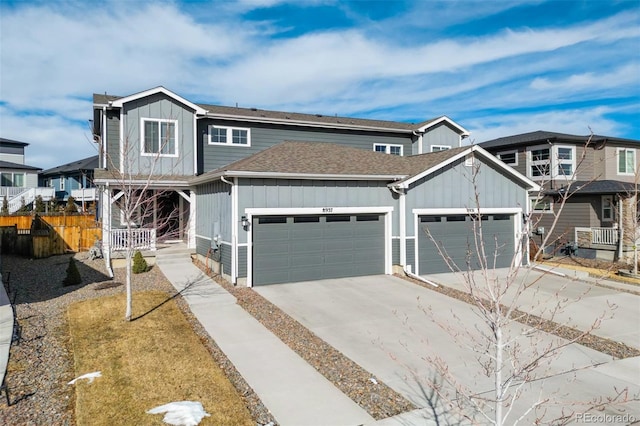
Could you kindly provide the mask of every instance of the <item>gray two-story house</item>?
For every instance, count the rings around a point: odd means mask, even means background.
[[[469,132],[446,116],[416,124],[210,105],[194,103],[162,87],[127,96],[94,95],[94,138],[100,146],[100,165],[95,174],[95,183],[101,188],[103,235],[107,256],[118,243],[116,235],[123,224],[120,207],[126,187],[144,188],[155,207],[138,225],[141,233],[151,229],[156,236],[183,240],[200,259],[210,263],[234,284],[257,285],[327,278],[390,273],[401,268],[419,274],[448,271],[451,265],[464,270],[482,267],[473,249],[475,230],[481,226],[487,251],[498,267],[526,260],[526,231],[521,217],[528,212],[528,192],[538,186],[478,146],[464,146],[462,142]]]
[[[606,136],[592,135],[581,136],[544,131],[537,131],[486,141],[479,145],[499,158],[506,164],[540,185],[544,191],[531,193],[530,199],[533,216],[533,231],[539,235],[532,241],[540,243],[551,230],[551,234],[545,249],[546,253],[559,253],[568,246],[572,249],[576,247],[579,256],[612,260],[626,257],[631,250],[638,233],[637,187],[640,182],[637,163],[640,141]]]

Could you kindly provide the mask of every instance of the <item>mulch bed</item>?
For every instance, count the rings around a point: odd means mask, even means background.
[[[218,275],[212,274],[199,262],[194,263],[207,273],[219,284],[237,298],[237,303],[254,317],[346,395],[369,413],[376,420],[382,419],[416,409],[414,405],[374,376],[310,331],[252,289],[247,287],[235,287]]]

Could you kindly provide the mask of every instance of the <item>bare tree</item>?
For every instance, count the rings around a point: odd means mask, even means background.
[[[496,238],[484,233],[482,215],[482,199],[477,177],[481,171],[481,163],[474,160],[471,173],[465,177],[474,189],[474,205],[467,208],[473,224],[465,265],[457,265],[447,252],[445,242],[438,241],[426,230],[428,236],[451,271],[461,273],[466,298],[479,320],[475,325],[464,324],[454,311],[449,321],[444,321],[427,307],[422,310],[464,348],[471,351],[485,378],[492,382],[492,391],[481,393],[456,378],[446,361],[440,357],[427,357],[428,361],[435,366],[440,376],[439,380],[430,379],[430,385],[450,412],[456,410],[462,418],[473,423],[479,422],[500,425],[529,421],[542,422],[549,408],[556,403],[557,394],[544,388],[544,383],[559,372],[552,372],[551,366],[565,348],[597,329],[609,313],[605,312],[595,317],[590,325],[569,337],[560,339],[552,337],[566,324],[554,322],[572,301],[559,296],[563,289],[558,289],[553,299],[535,302],[536,316],[530,314],[532,308],[524,306],[525,292],[535,292],[540,276],[532,273],[532,267],[523,265],[521,257],[526,251],[529,230],[536,228],[539,218],[529,212],[524,218],[524,229],[520,237],[519,246],[507,270],[499,275],[496,270],[499,254],[504,245]],[[586,401],[565,401],[565,405],[554,414],[553,424],[565,424],[579,412],[625,401],[628,397],[626,389],[614,389],[609,396]],[[540,245],[532,257],[537,260],[552,238],[558,238],[552,234],[567,201],[577,189],[572,186],[576,173],[584,161],[591,139],[589,138],[572,174],[568,176],[562,191],[557,191],[552,212],[553,218],[551,228],[547,230]],[[546,195],[543,188],[534,198],[534,202],[540,202]],[[547,170],[543,174],[554,175]]]
[[[119,166],[110,155],[106,155],[108,165],[107,172],[110,182],[108,199],[101,202],[115,205],[120,214],[120,225],[124,231],[115,242],[124,249],[126,277],[125,279],[126,297],[125,319],[129,322],[132,318],[132,273],[133,257],[136,251],[146,249],[156,249],[147,245],[149,238],[156,239],[157,237],[172,238],[178,235],[178,231],[173,226],[178,219],[179,212],[176,205],[172,205],[169,195],[174,192],[162,186],[162,181],[172,177],[176,166],[167,171],[162,171],[160,165],[162,154],[174,150],[178,140],[173,134],[173,128],[161,129],[157,129],[158,140],[144,141],[130,135],[124,135],[120,145]],[[142,158],[139,154],[142,150],[141,144],[148,144],[143,149],[149,153]],[[171,126],[170,122],[158,124],[158,126]],[[111,240],[107,245],[107,250],[111,250]],[[112,235],[113,229],[109,229],[109,234]]]

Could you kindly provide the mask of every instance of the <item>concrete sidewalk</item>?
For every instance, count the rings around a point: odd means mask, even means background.
[[[356,425],[373,423],[375,419],[344,394],[236,303],[235,298],[196,267],[187,256],[183,257],[159,260],[158,265],[164,274],[189,304],[192,312],[239,372],[256,393],[280,425]]]

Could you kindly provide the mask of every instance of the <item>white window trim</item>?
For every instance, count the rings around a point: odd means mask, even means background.
[[[554,212],[553,208],[554,204],[552,200],[550,199],[549,205],[549,209],[545,210],[535,209],[535,205],[539,202],[541,202],[547,197],[540,197],[542,198],[534,197],[530,199],[530,212],[533,213],[546,214],[550,214]]]
[[[603,195],[601,198],[601,214],[602,222],[613,222],[614,220],[614,211],[613,196],[611,195]],[[605,217],[605,200],[609,199],[609,203],[610,217]]]
[[[496,155],[504,164],[511,166],[518,166],[518,151],[516,150],[508,150],[510,151],[505,151],[497,152]],[[513,163],[506,163],[500,156],[504,154],[515,154],[515,162]]]
[[[390,149],[391,151],[391,147],[399,147],[400,149],[400,153],[399,157],[404,155],[403,150],[403,146],[398,144],[390,144],[378,143],[374,143],[373,146],[373,151],[376,152],[383,152],[381,151],[376,151],[376,147],[381,146],[379,147],[384,147],[385,149],[384,153],[389,154],[391,154]]]
[[[575,180],[576,176],[577,159],[576,157],[577,153],[576,146],[568,145],[539,145],[527,147],[527,159],[526,170],[527,176],[532,180],[536,181],[556,179]],[[531,172],[532,166],[549,164],[549,174],[542,176],[534,176]],[[533,161],[532,158],[532,152],[533,150],[549,149],[549,159]],[[558,148],[563,148],[570,149],[572,154],[571,160],[560,159],[558,155]],[[572,172],[571,175],[563,175],[558,172],[558,167],[562,164],[571,164],[572,168]]]
[[[26,187],[26,181],[27,175],[26,173],[18,172],[2,171],[4,172],[0,172],[1,174],[10,176],[11,186],[9,187],[14,188],[18,187],[22,188]],[[22,175],[22,181],[23,179],[22,185],[19,186],[15,185],[15,176],[17,175]],[[2,186],[5,187],[7,186]]]
[[[451,146],[445,145],[431,145],[431,149],[430,147],[431,152],[437,152],[449,150],[451,149]],[[438,148],[438,151],[434,150],[434,148]]]
[[[172,119],[162,119],[142,117],[140,120],[140,150],[141,156],[150,157],[160,157],[175,158],[179,156],[178,141],[179,130],[178,125],[178,120]],[[145,122],[168,123],[173,123],[175,131],[174,132],[174,136],[175,152],[172,154],[165,154],[160,152],[156,153],[149,153],[145,152]],[[159,149],[162,146],[161,141],[159,141]],[[161,132],[159,132],[159,137],[161,137]]]
[[[65,191],[65,178],[64,176],[60,176],[60,180],[59,189],[61,191]]]
[[[251,147],[251,128],[234,127],[215,125],[208,125],[208,144],[211,145],[227,146],[244,147]],[[247,132],[247,144],[234,144],[232,141],[232,130],[241,130]],[[227,134],[225,143],[215,142],[211,139],[212,134],[211,129],[215,128],[220,129],[225,129]]]
[[[616,167],[617,175],[626,176],[633,176],[635,175],[636,163],[636,150],[631,148],[617,148],[616,153]],[[633,155],[633,168],[634,170],[630,172],[620,172],[619,165],[620,157],[620,153],[622,152],[628,153],[627,152],[634,154]]]

